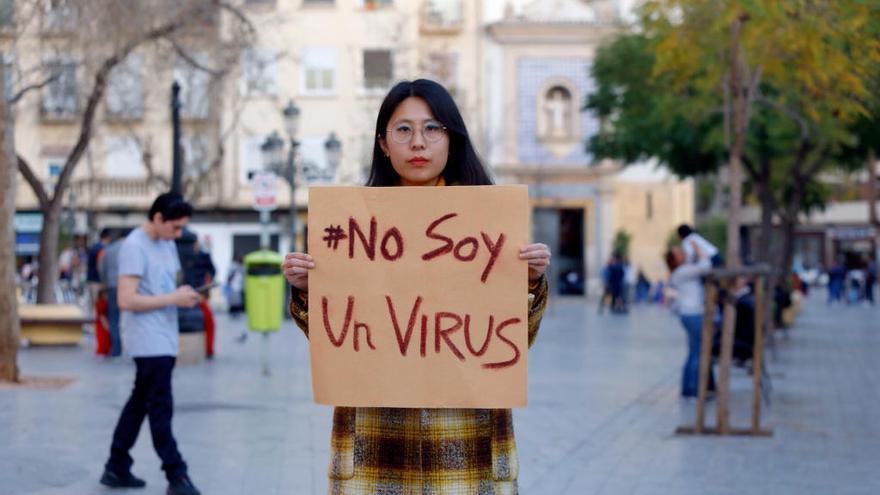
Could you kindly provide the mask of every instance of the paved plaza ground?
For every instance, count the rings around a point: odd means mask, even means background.
[[[557,298],[548,310],[538,340],[530,353],[529,407],[514,412],[521,466],[520,489],[522,494],[880,494],[880,308],[826,307],[818,294],[807,302],[797,324],[786,336],[779,335],[767,359],[773,386],[763,425],[775,432],[771,438],[679,437],[674,428],[692,421],[696,403],[678,398],[680,368],[685,352],[685,333],[667,309],[653,306],[636,307],[629,316],[596,315],[594,302]],[[193,479],[206,495],[325,494],[331,408],[312,404],[306,340],[289,322],[271,341],[272,376],[260,375],[260,339],[254,334],[242,345],[233,340],[244,324],[219,317],[218,357],[211,362],[179,367],[175,372],[175,433]],[[91,340],[78,348],[32,348],[21,350],[19,362],[25,376],[70,377],[76,381],[60,390],[0,389],[0,494],[83,495],[115,493],[98,485],[115,421],[131,387],[134,369],[130,359],[104,360],[93,357]],[[148,481],[148,488],[131,493],[156,495],[164,493],[166,485],[145,424],[134,452],[134,472]],[[734,426],[748,426],[749,378],[738,368],[733,377]]]

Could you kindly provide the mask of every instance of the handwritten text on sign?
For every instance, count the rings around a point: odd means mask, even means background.
[[[310,275],[310,344],[315,400],[320,403],[349,406],[506,408],[525,405],[527,361],[527,264],[518,258],[518,249],[527,242],[528,199],[525,186],[483,186],[479,187],[371,188],[337,187],[311,188],[309,203],[309,250],[317,265]]]

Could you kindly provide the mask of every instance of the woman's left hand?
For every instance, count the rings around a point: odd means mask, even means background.
[[[551,254],[548,246],[540,243],[526,245],[520,248],[519,258],[528,261],[528,275],[529,281],[537,281],[545,272],[550,263]]]

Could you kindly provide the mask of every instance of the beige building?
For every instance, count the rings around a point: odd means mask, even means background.
[[[506,9],[502,18],[487,25],[486,54],[486,136],[489,160],[499,182],[529,183],[533,209],[533,236],[549,245],[555,254],[550,279],[562,291],[578,291],[562,280],[586,281],[594,289],[600,285],[601,268],[612,253],[614,233],[623,230],[632,235],[630,261],[654,281],[666,276],[661,255],[671,232],[678,224],[693,221],[693,184],[681,182],[647,164],[625,168],[611,162],[597,163],[585,148],[585,141],[599,130],[599,123],[593,115],[580,109],[594,85],[588,73],[598,45],[622,28],[620,3],[612,1],[544,0]]]
[[[622,228],[633,234],[633,261],[655,278],[661,275],[659,252],[674,224],[692,219],[692,187],[651,171],[628,172],[611,163],[597,164],[584,150],[584,140],[599,127],[593,118],[579,109],[591,86],[588,71],[597,44],[620,28],[618,2],[566,0],[527,2],[446,0],[244,0],[240,7],[258,33],[254,44],[237,53],[217,51],[235,41],[222,15],[190,43],[198,61],[208,65],[235,54],[235,68],[221,78],[197,69],[171,52],[153,49],[136,52],[111,79],[92,141],[76,172],[69,203],[81,229],[138,224],[151,198],[166,188],[171,166],[170,84],[175,79],[182,84],[182,144],[191,196],[200,208],[192,229],[208,243],[221,277],[233,256],[257,248],[261,226],[252,208],[251,173],[264,169],[262,147],[275,132],[288,152],[290,138],[296,139],[295,191],[297,246],[303,245],[308,186],[328,183],[361,184],[372,154],[376,113],[386,90],[397,80],[427,77],[440,81],[454,94],[477,146],[500,183],[530,183],[535,238],[550,243],[555,253],[553,281],[569,270],[596,282],[598,268],[609,255],[613,233]],[[16,109],[16,148],[49,188],[75,138],[81,102],[70,99],[85,82],[83,71],[71,63],[62,79],[34,93]],[[36,31],[20,38],[12,51],[22,67],[27,56],[36,64],[49,53],[63,66],[77,54],[64,54],[66,35]],[[278,184],[278,206],[270,226],[274,248],[290,249],[290,187],[281,179]],[[34,212],[38,203],[21,179],[16,202],[20,212]],[[299,113],[299,124],[291,137],[281,113],[292,100]],[[325,152],[328,141],[342,144],[338,159]]]

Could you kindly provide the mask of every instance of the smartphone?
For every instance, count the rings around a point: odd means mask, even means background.
[[[212,283],[206,284],[201,286],[197,288],[195,288],[195,291],[201,293],[207,293],[213,288],[219,287],[219,283],[215,282]]]

